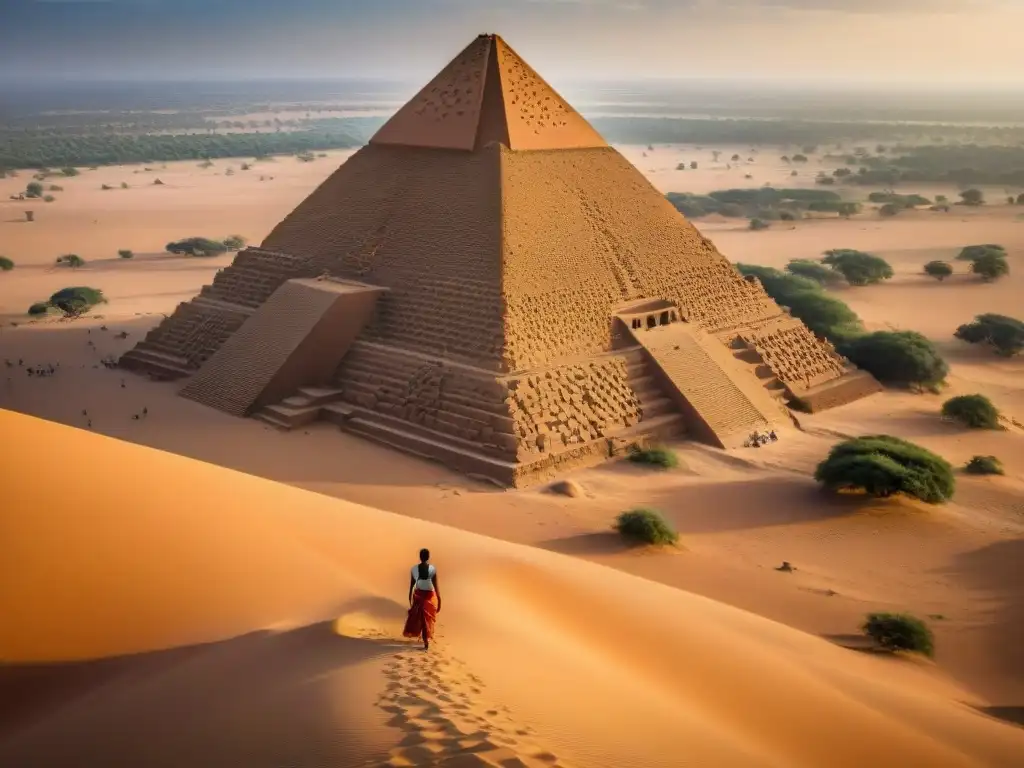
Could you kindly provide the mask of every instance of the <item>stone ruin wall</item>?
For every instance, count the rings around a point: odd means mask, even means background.
[[[444,363],[368,342],[357,342],[346,356],[334,378],[347,402],[380,416],[386,422],[395,420],[411,426],[414,434],[435,439],[439,436],[422,430],[438,432],[462,446],[505,461],[522,464],[521,473],[530,474],[541,468],[557,469],[607,453],[606,438],[622,428],[635,425],[641,418],[641,408],[628,380],[625,358],[614,355],[536,372],[500,378],[490,372]]]
[[[828,341],[819,339],[799,320],[788,315],[755,327],[742,329],[736,336],[750,348],[755,350],[771,369],[778,379],[795,393],[817,386],[845,375],[850,369],[849,364],[839,355]]]
[[[504,327],[501,290],[500,219],[500,190],[496,149],[475,153],[371,145],[361,149],[269,234],[263,247],[303,257],[319,271],[392,289],[378,303],[377,312],[360,338],[497,371],[501,369]]]

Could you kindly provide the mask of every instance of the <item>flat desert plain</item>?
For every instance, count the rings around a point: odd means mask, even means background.
[[[162,247],[178,237],[242,235],[255,244],[347,156],[337,152],[308,164],[286,157],[240,170],[241,161],[99,168],[62,180],[54,202],[8,200],[30,176],[0,180],[0,251],[17,265],[0,277],[0,387],[5,487],[0,524],[0,660],[0,683],[25,706],[0,705],[0,764],[296,764],[677,766],[1022,765],[1024,697],[1024,360],[1003,359],[953,339],[953,329],[982,312],[1024,315],[1024,222],[1016,205],[906,212],[888,221],[869,210],[854,218],[775,222],[768,231],[749,232],[745,220],[703,220],[698,225],[732,261],[778,266],[834,248],[857,248],[884,256],[897,274],[885,284],[836,292],[872,329],[909,328],[933,338],[951,365],[948,389],[940,395],[886,392],[823,414],[799,417],[805,430],[762,450],[720,451],[680,442],[681,469],[659,475],[616,463],[572,474],[583,495],[497,490],[322,425],[282,434],[256,421],[235,419],[175,396],[175,387],[106,368],[99,361],[121,354],[232,259],[172,257]],[[976,453],[1000,456],[1005,477],[959,477],[955,501],[937,508],[906,501],[850,502],[821,495],[810,477],[817,462],[844,436],[875,433],[906,437],[961,465]],[[748,164],[730,169],[689,147],[621,148],[660,190],[702,193],[736,186],[812,186],[818,159],[794,179],[775,151],[763,150]],[[447,584],[438,644],[426,655],[398,641],[409,566],[420,546],[430,546]],[[937,637],[935,662],[865,654],[857,628],[870,611],[907,611],[926,619]],[[1009,252],[1011,275],[985,284],[962,271],[941,283],[921,275],[922,264],[976,243],[1002,243]],[[615,514],[638,505],[659,508],[681,533],[680,547],[666,552],[626,548],[609,529]],[[938,418],[945,397],[976,392],[988,395],[1009,419],[1005,432],[967,432]],[[110,302],[76,321],[27,319],[27,306],[70,284],[102,288]],[[77,271],[53,264],[67,252],[87,260]],[[28,377],[23,366],[55,365],[53,377]],[[901,192],[957,194],[931,185]],[[675,172],[676,163],[693,159],[700,169]]]

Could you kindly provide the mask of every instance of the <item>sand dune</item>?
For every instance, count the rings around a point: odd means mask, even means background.
[[[1024,732],[972,712],[970,697],[931,674],[930,665],[856,653],[730,607],[601,566],[351,504],[203,463],[6,411],[0,412],[5,480],[0,535],[0,684],[29,704],[1,713],[0,765],[371,765],[798,766],[845,765],[1010,766],[1024,754]],[[444,598],[439,641],[427,655],[396,638],[404,615],[404,574],[412,553],[430,545],[443,575]]]

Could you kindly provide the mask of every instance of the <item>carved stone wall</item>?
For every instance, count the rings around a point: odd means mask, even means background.
[[[792,390],[798,392],[841,377],[850,370],[850,366],[827,341],[819,340],[798,318],[786,317],[753,329],[745,329],[737,335],[757,351],[779,380]]]

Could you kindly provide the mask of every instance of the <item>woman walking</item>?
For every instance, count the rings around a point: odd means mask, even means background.
[[[408,598],[410,606],[403,633],[406,638],[422,637],[425,650],[429,648],[429,641],[433,637],[436,618],[441,608],[441,597],[435,565],[429,564],[430,552],[426,549],[421,549],[419,555],[420,562],[412,567]]]

